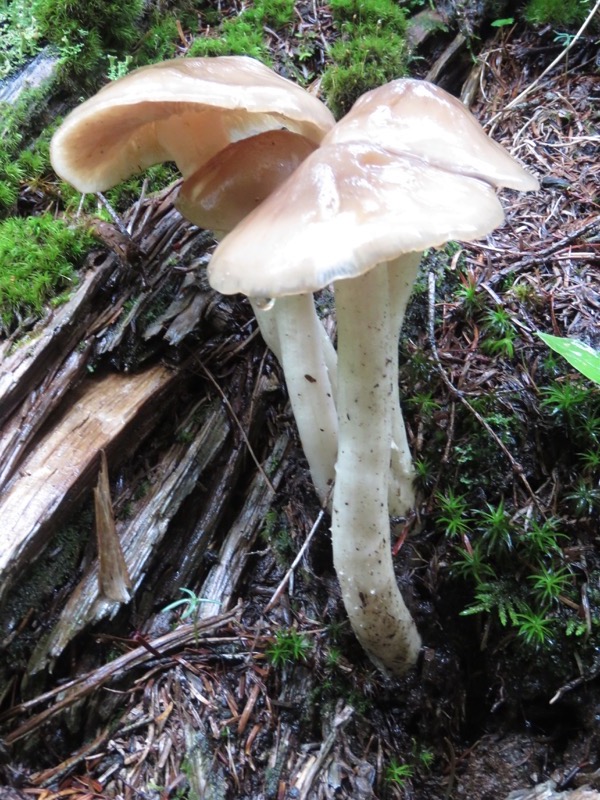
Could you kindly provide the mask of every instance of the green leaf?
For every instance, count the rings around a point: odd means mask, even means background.
[[[568,362],[587,378],[595,382],[600,384],[600,352],[596,351],[588,345],[578,340],[560,337],[538,332],[538,336],[552,349],[560,355],[564,357]]]
[[[498,19],[492,22],[491,25],[493,27],[502,27],[506,26],[511,25],[514,23],[514,19],[515,18],[511,17],[510,18]]]

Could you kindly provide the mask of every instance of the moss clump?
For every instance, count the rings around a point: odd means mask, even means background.
[[[26,314],[40,314],[45,304],[54,296],[76,281],[75,267],[81,260],[93,241],[92,235],[79,229],[71,229],[62,221],[54,218],[49,213],[40,216],[24,218],[12,217],[0,223],[0,327],[8,333]]]
[[[83,31],[97,31],[104,49],[118,52],[131,47],[139,36],[138,26],[143,10],[143,0],[131,0],[125,3],[102,0],[37,0],[34,6],[34,15],[38,22],[40,32],[47,40],[61,48],[66,41],[71,44],[80,39]]]
[[[110,53],[120,56],[132,49],[140,35],[139,27],[143,8],[143,0],[135,0],[125,3],[102,0],[35,0],[34,15],[37,20],[40,34],[45,40],[56,46],[62,57],[62,78],[67,83],[70,77],[79,91],[83,87],[92,89],[103,79],[106,68],[106,54]]]
[[[28,148],[23,150],[13,157],[9,151],[0,152],[0,217],[7,215],[15,209],[21,192],[25,189],[30,204],[36,204],[40,197],[45,195],[48,188],[46,181],[50,168],[48,150],[49,137],[43,135]],[[28,202],[22,198],[20,204],[26,209]]]
[[[216,36],[201,37],[196,39],[189,48],[188,55],[193,56],[203,56],[246,55],[257,59],[268,65],[272,64],[271,59],[261,31],[256,28],[254,24],[244,19],[245,13],[234,19],[224,21]]]
[[[294,0],[260,0],[254,4],[254,8],[249,13],[254,15],[258,24],[271,26],[277,29],[283,28],[292,21],[294,13]]]
[[[524,15],[527,21],[534,24],[551,24],[556,26],[567,27],[580,24],[585,20],[591,8],[591,0],[530,0],[525,9]]]
[[[28,59],[39,51],[39,32],[37,22],[33,14],[29,0],[14,0],[7,2],[3,0],[0,4],[0,29],[2,34],[0,38],[0,80],[4,78]]]
[[[42,180],[43,176],[49,173],[48,149],[51,130],[36,139],[37,133],[44,124],[49,97],[52,90],[52,80],[47,85],[25,91],[14,105],[0,102],[0,133],[2,140],[0,148],[0,217],[14,210],[20,192],[24,185],[32,186]]]
[[[197,0],[178,0],[174,2],[168,1],[157,4],[143,20],[144,32],[134,49],[126,53],[132,57],[131,68],[142,66],[146,64],[155,63],[181,55],[181,41],[180,30],[188,31],[197,29],[199,17]]]
[[[406,19],[404,11],[396,4],[390,0],[331,0],[331,7],[334,19],[338,25],[355,27],[365,26],[372,30],[377,27],[383,27],[387,33],[392,32],[402,34],[406,29]]]
[[[327,103],[337,118],[346,113],[361,95],[370,90],[406,74],[407,53],[404,37],[389,31],[386,36],[368,34],[361,25],[355,32],[356,38],[339,40],[331,47],[331,55],[335,63],[326,70],[322,79],[322,87]]]
[[[336,116],[342,116],[363,93],[406,74],[408,53],[405,40],[406,22],[404,11],[390,0],[332,0],[332,11],[341,36],[332,46],[330,53],[333,64],[328,67],[322,78],[322,89],[328,104]]]
[[[179,40],[179,35],[176,16],[168,16],[161,19],[156,19],[142,38],[135,55],[135,67],[150,63],[155,63],[172,58],[177,55],[176,44]]]
[[[256,0],[253,6],[245,10],[237,16],[225,19],[216,30],[216,35],[196,39],[189,50],[189,55],[198,56],[247,55],[270,65],[272,61],[264,35],[265,26],[280,30],[292,22],[294,14],[294,0]],[[209,3],[207,9],[202,15],[208,25],[214,20]]]

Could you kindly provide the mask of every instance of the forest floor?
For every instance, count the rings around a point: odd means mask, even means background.
[[[96,229],[109,248],[92,253],[79,291],[50,321],[45,351],[34,335],[26,363],[13,348],[3,354],[37,386],[31,365],[67,348],[71,361],[57,359],[43,391],[23,402],[17,414],[43,414],[25,449],[14,456],[22,481],[46,464],[84,429],[86,441],[68,452],[78,476],[68,479],[69,511],[49,519],[43,535],[52,544],[40,554],[23,549],[4,613],[0,649],[3,682],[0,752],[1,799],[208,798],[413,798],[419,800],[591,799],[600,797],[600,663],[599,478],[600,398],[598,390],[548,353],[536,331],[573,336],[600,348],[599,186],[597,45],[584,36],[549,74],[541,73],[559,51],[552,30],[501,28],[471,66],[446,64],[442,83],[464,97],[487,131],[541,180],[537,193],[502,192],[507,221],[483,243],[453,246],[426,256],[402,337],[401,393],[419,482],[418,519],[394,529],[397,576],[425,643],[417,669],[400,681],[383,679],[364,656],[347,626],[332,566],[327,516],[319,508],[294,431],[279,369],[258,337],[246,302],[222,300],[207,288],[203,272],[213,241],[173,211],[171,189],[138,200],[124,216],[132,244],[107,225]],[[77,538],[92,528],[91,488],[96,479],[98,450],[106,450],[111,474],[111,495],[134,586],[134,602],[122,606],[98,599],[95,545]],[[107,431],[88,430],[89,418],[104,411],[109,397],[119,415],[127,404],[131,417]],[[550,574],[560,578],[538,606],[528,588]],[[336,328],[326,292],[319,302],[331,332]],[[49,410],[40,408],[43,393],[59,397]]]

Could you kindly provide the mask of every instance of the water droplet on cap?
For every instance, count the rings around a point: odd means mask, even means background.
[[[254,303],[256,307],[262,311],[268,311],[272,310],[275,304],[275,298],[259,297],[254,298]]]

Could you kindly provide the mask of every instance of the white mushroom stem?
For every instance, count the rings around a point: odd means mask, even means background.
[[[391,339],[395,344],[393,354],[394,359],[393,370],[393,395],[391,400],[393,412],[392,423],[392,435],[389,498],[389,511],[392,516],[405,516],[415,506],[414,477],[414,470],[400,404],[398,380],[398,343],[407,305],[418,273],[421,256],[420,252],[406,253],[387,263],[387,268],[391,309]]]
[[[250,304],[255,315],[263,339],[279,361],[281,354],[277,330],[277,314],[272,313],[273,309],[269,302],[249,297]],[[320,321],[316,323],[318,315],[311,301],[311,307],[307,309],[309,315],[308,320],[309,328],[316,327],[318,339],[321,343],[322,357],[329,376],[334,399],[337,391],[337,354],[332,341],[324,326]]]
[[[332,513],[332,538],[334,561],[346,610],[356,636],[376,666],[391,675],[399,676],[415,663],[421,644],[419,634],[397,586],[391,554],[388,497],[395,372],[397,340],[392,337],[392,317],[387,269],[382,265],[361,277],[335,282],[338,335],[338,395],[339,445]]]
[[[312,293],[277,298],[272,306],[253,299],[251,300],[263,337],[280,362],[284,374],[290,402],[315,489],[323,506],[330,504],[330,492],[335,476],[335,464],[337,453],[337,419],[330,370],[335,371],[336,354],[332,344],[317,315]]]

